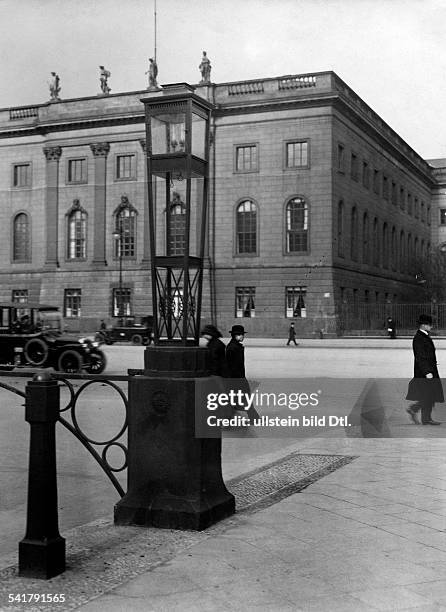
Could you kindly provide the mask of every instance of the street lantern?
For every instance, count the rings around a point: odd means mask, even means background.
[[[155,344],[198,345],[199,341],[207,203],[209,142],[209,123],[212,104],[194,94],[194,88],[183,84],[163,86],[163,96],[144,99],[146,118],[146,143],[151,265]]]

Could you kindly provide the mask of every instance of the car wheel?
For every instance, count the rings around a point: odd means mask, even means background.
[[[24,348],[24,353],[26,361],[30,364],[34,366],[40,366],[44,364],[47,359],[49,350],[47,344],[41,339],[37,338],[33,338],[27,342]]]
[[[84,366],[84,368],[88,373],[95,374],[99,374],[103,372],[107,364],[106,357],[102,351],[94,351],[90,353],[90,358],[89,363]]]
[[[76,351],[72,350],[66,350],[60,354],[57,365],[59,371],[70,373],[77,373],[82,371],[83,365],[83,359],[81,355]]]
[[[142,336],[138,334],[134,334],[131,339],[132,344],[137,345],[141,345],[143,341],[143,340]]]

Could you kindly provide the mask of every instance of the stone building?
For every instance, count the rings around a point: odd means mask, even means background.
[[[416,286],[412,261],[428,252],[431,245],[446,242],[445,162],[426,162],[333,72],[218,84],[207,82],[196,85],[196,93],[213,103],[208,238],[203,310],[203,320],[214,320],[224,332],[237,320],[253,335],[283,335],[293,319],[298,335],[312,334],[318,327],[335,333],[340,303],[405,301]],[[53,101],[40,105],[0,110],[0,300],[35,300],[60,306],[70,329],[93,330],[102,318],[111,322],[120,315],[143,315],[151,312],[147,200],[145,189],[145,137],[143,97],[164,95],[162,89]],[[181,233],[182,207],[178,206],[177,232]],[[160,223],[157,232],[166,230]]]

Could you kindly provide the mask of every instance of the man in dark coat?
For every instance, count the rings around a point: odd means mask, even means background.
[[[244,327],[240,325],[233,325],[229,333],[231,334],[231,340],[226,347],[226,353],[227,375],[228,379],[240,379],[237,383],[237,390],[240,390],[244,393],[251,393],[249,383],[245,376],[245,363],[243,342],[245,333]],[[251,419],[260,417],[252,405],[247,412],[247,416]],[[239,409],[244,409],[241,405]]]
[[[210,373],[217,376],[227,377],[227,371],[225,349],[225,344],[219,339],[223,336],[216,327],[212,325],[206,325],[200,334],[208,340],[207,348],[209,349],[210,357]]]
[[[417,403],[406,409],[413,423],[419,424],[417,413],[421,409],[421,421],[423,425],[440,425],[441,423],[433,420],[431,414],[435,402],[444,402],[443,390],[437,367],[435,347],[433,342],[429,334],[432,328],[432,316],[421,314],[418,321],[419,328],[414,337],[412,343],[414,355],[414,377],[410,382],[406,399],[415,401]]]
[[[290,342],[294,342],[294,345],[297,346],[298,344],[296,341],[296,331],[294,326],[294,322],[291,322],[288,335],[288,339],[287,346],[291,345],[290,344]]]
[[[392,319],[394,318],[389,317],[387,320],[386,325],[387,331],[389,335],[389,338],[394,339],[396,339],[396,322]]]

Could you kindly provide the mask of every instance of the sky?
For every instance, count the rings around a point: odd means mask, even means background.
[[[198,68],[203,50],[207,51],[212,67],[211,80],[217,83],[333,70],[414,149],[425,159],[446,158],[446,0],[156,0],[158,82],[162,84],[178,82],[197,83],[201,78]],[[154,0],[0,0],[0,108],[45,103],[49,98],[48,82],[52,70],[60,75],[61,99],[99,94],[99,64],[112,72],[108,83],[113,93],[140,90],[147,87],[148,58],[155,54]]]

